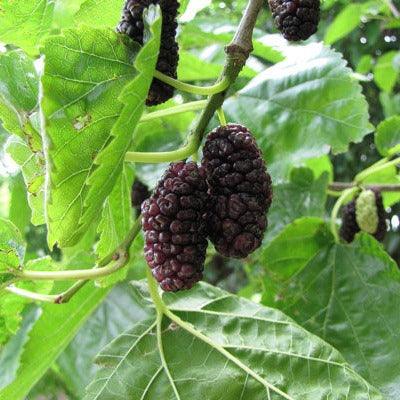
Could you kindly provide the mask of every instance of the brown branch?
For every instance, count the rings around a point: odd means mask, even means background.
[[[377,190],[383,192],[400,192],[400,184],[381,184],[375,183],[377,184],[372,184],[362,185],[363,188],[371,190]],[[340,192],[350,188],[356,187],[358,185],[354,183],[333,182],[333,183],[329,185],[329,190]]]

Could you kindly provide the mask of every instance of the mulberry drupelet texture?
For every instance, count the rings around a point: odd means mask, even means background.
[[[236,124],[230,124],[223,127],[219,127],[209,134],[204,147],[202,165],[206,171],[210,197],[210,209],[207,215],[208,230],[210,238],[219,253],[227,257],[244,258],[260,246],[267,224],[267,213],[272,200],[272,189],[271,178],[267,172],[261,153],[251,132],[243,126]]]
[[[163,18],[160,50],[156,68],[159,71],[172,78],[177,79],[177,69],[179,58],[179,48],[175,38],[177,29],[177,18],[179,3],[177,0],[127,0],[124,7],[121,20],[117,28],[118,33],[126,34],[131,38],[141,44],[143,44],[144,37],[143,10],[153,4],[159,4],[161,9]],[[152,83],[146,103],[149,106],[161,104],[173,97],[174,92],[174,88],[166,84],[155,78]]]
[[[317,31],[320,17],[320,0],[269,0],[270,8],[276,25],[286,39],[290,41],[295,41],[306,40]]]
[[[362,230],[371,234],[379,241],[383,241],[387,231],[386,218],[386,212],[383,205],[382,194],[378,191],[373,191],[367,190],[355,199],[343,207],[342,216],[342,225],[340,231],[340,235],[343,240],[349,243],[353,241],[356,234]],[[373,196],[368,196],[368,192],[372,192]],[[360,199],[361,196],[365,197]]]
[[[196,283],[202,279],[207,245],[207,233],[205,217],[208,202],[207,187],[204,170],[195,163],[191,162],[172,163],[160,181],[153,195],[142,204],[143,228],[145,235],[145,256],[154,276],[164,291],[176,291],[184,289],[189,289]]]

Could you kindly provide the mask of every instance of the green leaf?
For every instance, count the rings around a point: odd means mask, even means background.
[[[399,56],[400,52],[394,51],[389,51],[378,58],[377,62],[374,69],[374,78],[375,82],[381,90],[386,92],[391,93],[398,79],[399,75],[400,69],[395,67],[395,59]]]
[[[248,399],[255,400],[274,399],[301,400],[336,399],[382,399],[379,393],[352,371],[338,352],[320,339],[302,329],[280,312],[231,295],[224,291],[206,284],[199,284],[189,292],[182,292],[176,295],[164,294],[164,300],[170,309],[181,318],[179,324],[164,317],[157,336],[155,312],[151,317],[118,337],[100,353],[97,359],[102,368],[88,388],[85,400],[118,398],[129,400],[149,398],[176,399],[202,399],[215,400]]]
[[[19,138],[13,137],[8,140],[6,147],[6,150],[15,162],[20,166],[27,189],[29,206],[32,212],[31,219],[32,224],[37,225],[41,225],[45,223],[45,217],[44,213],[45,203],[45,191],[44,187],[45,181],[45,162],[43,154],[40,152],[34,152],[27,143]]]
[[[102,218],[98,228],[100,234],[100,238],[96,250],[98,259],[102,259],[114,251],[127,235],[133,223],[131,199],[131,191],[133,180],[133,171],[127,166],[125,166],[115,185],[113,190],[105,202],[103,209]],[[115,273],[96,282],[103,287],[115,285],[118,281],[125,279],[127,272],[127,267]]]
[[[36,54],[38,45],[40,41],[49,31],[51,27],[54,8],[54,0],[30,0],[29,2],[22,0],[4,0],[1,2],[0,17],[0,41],[8,44],[12,44],[20,47],[31,54]]]
[[[307,168],[300,168],[292,170],[290,182],[276,184],[273,190],[274,196],[272,205],[268,215],[269,227],[267,231],[268,238],[274,237],[283,227],[297,219],[306,216],[323,217],[325,213],[325,205],[327,197],[326,190],[328,186],[328,175],[326,172],[316,179],[314,177],[313,171]]]
[[[400,384],[400,377],[398,370],[400,363],[400,354],[397,349],[400,338],[400,316],[398,311],[400,306],[400,273],[396,264],[387,254],[379,243],[369,236],[365,234],[359,236],[352,245],[335,245],[322,251],[298,274],[294,277],[286,291],[281,296],[282,301],[277,304],[283,311],[288,313],[307,329],[321,337],[338,349],[357,371],[384,393],[386,399],[398,399]]]
[[[381,155],[385,156],[392,155],[396,153],[400,152],[400,116],[393,116],[380,123],[377,128],[375,136],[375,143],[377,148]]]
[[[322,219],[318,218],[305,217],[295,221],[286,227],[268,246],[264,248],[261,255],[264,266],[268,273],[273,275],[275,279],[285,281],[297,273],[324,247],[328,244],[333,242],[333,238],[328,227]]]
[[[348,5],[338,14],[334,20],[329,26],[325,34],[324,42],[328,44],[332,44],[346,36],[355,29],[357,28],[361,21],[361,17],[363,16],[363,4],[353,4]]]
[[[18,371],[16,379],[8,386],[0,391],[0,400],[24,400],[33,386],[45,373],[74,337],[79,329],[97,307],[104,299],[110,290],[106,289],[99,289],[95,290],[92,285],[87,285],[67,304],[62,306],[49,304],[43,306],[43,312],[30,334],[30,338],[26,344],[21,359],[21,365]]]
[[[369,14],[378,14],[383,5],[381,1],[368,1],[361,4],[359,3],[351,3],[344,8],[342,10],[336,17],[333,22],[330,23],[326,32],[324,40],[326,44],[332,44],[345,37],[351,32],[358,27],[361,22],[362,17],[366,16]]]
[[[14,337],[13,336],[0,353],[0,390],[11,383],[15,379],[20,363],[20,359],[25,345],[28,340],[31,331],[40,314],[40,309],[37,307],[31,307],[25,315],[21,327]]]
[[[290,166],[302,164],[304,160],[330,153],[330,148],[335,154],[346,151],[350,142],[359,142],[371,129],[368,119],[368,105],[361,92],[361,86],[352,78],[350,69],[346,65],[340,54],[319,44],[295,47],[286,61],[279,63],[260,74],[245,87],[225,103],[224,108],[232,121],[239,121],[250,129],[258,140],[273,175],[282,179],[286,174]]]
[[[161,20],[157,18],[152,26],[155,36],[138,52],[138,46],[125,37],[108,30],[99,30],[83,27],[76,31],[65,31],[64,35],[48,39],[45,46],[46,64],[45,73],[42,79],[44,92],[42,106],[46,122],[46,134],[50,143],[47,149],[48,167],[50,171],[50,183],[47,213],[49,231],[48,240],[51,246],[57,242],[61,248],[75,245],[93,221],[99,217],[99,210],[110,193],[121,172],[125,153],[129,148],[134,130],[144,108],[144,102],[151,83],[157,57],[161,24]],[[136,72],[132,65],[135,57]]]
[[[39,86],[37,73],[34,67],[33,60],[28,57],[22,50],[15,50],[4,53],[0,53],[0,120],[2,120],[3,126],[9,133],[25,138],[33,135],[33,129],[30,124],[29,117],[33,110],[37,107]],[[0,20],[1,22],[1,10],[0,12]],[[0,32],[2,28],[0,23]]]
[[[98,28],[110,28],[114,29],[117,25],[120,19],[124,3],[124,0],[86,0],[81,6],[79,10],[75,15],[75,19],[77,23]]]
[[[90,382],[99,368],[93,361],[98,352],[113,339],[132,327],[132,325],[146,318],[147,314],[138,304],[134,296],[129,284],[125,283],[115,287],[110,294],[82,327],[72,341],[58,359],[57,364],[64,380],[66,381],[69,389],[73,391],[77,398],[83,399],[85,388]],[[77,373],[77,371],[84,371],[84,373]]]

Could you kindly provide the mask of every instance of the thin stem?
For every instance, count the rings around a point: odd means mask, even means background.
[[[52,271],[21,271],[16,274],[20,279],[27,280],[52,280],[56,281],[73,280],[87,280],[96,279],[107,276],[119,270],[124,267],[128,259],[128,252],[119,252],[118,260],[114,263],[105,267],[81,270]]]
[[[398,9],[396,7],[392,1],[393,0],[383,0],[384,3],[386,3],[395,18],[400,18],[400,13]]]
[[[33,292],[23,289],[16,287],[12,285],[5,288],[5,291],[19,296],[25,298],[35,301],[46,302],[54,303],[56,299],[56,296],[52,295],[46,295]]]
[[[141,229],[141,220],[138,218],[127,236],[115,252],[101,260],[98,264],[99,268],[80,270],[52,271],[13,271],[18,279],[27,280],[52,280],[56,281],[71,280],[87,280],[96,279],[107,276],[123,268],[129,260],[129,248],[135,238]],[[77,284],[64,294],[68,299],[80,289],[86,283],[82,282],[78,282]]]
[[[163,314],[167,307],[165,305],[158,291],[158,286],[156,281],[152,275],[152,274],[149,268],[146,269],[146,274],[149,292],[151,296],[153,302],[156,308],[157,313],[159,313]]]
[[[354,196],[354,195],[359,189],[358,187],[355,187],[344,190],[339,198],[335,204],[335,205],[332,211],[331,218],[331,230],[336,242],[339,243],[340,239],[339,234],[337,228],[337,220],[340,209],[344,203]]]
[[[157,321],[156,319],[157,327],[157,342],[160,356],[162,365],[165,372],[169,380],[174,392],[175,396],[177,400],[181,400],[181,398],[178,391],[173,378],[170,372],[166,359],[162,340],[162,325],[163,315],[165,315],[161,312],[157,312]]]
[[[55,295],[56,298],[54,302],[57,304],[64,304],[69,302],[75,294],[85,286],[89,281],[90,280],[80,280],[73,285],[67,290],[59,295]]]
[[[207,104],[207,100],[202,100],[198,101],[195,101],[172,107],[166,109],[153,112],[143,115],[139,123],[147,122],[152,120],[183,113],[187,112],[198,111],[204,109]]]
[[[222,80],[211,86],[205,87],[197,86],[185,83],[172,78],[156,70],[154,74],[154,77],[167,84],[181,91],[193,94],[209,96],[223,91],[227,89],[230,84],[228,77]]]
[[[127,152],[125,157],[125,161],[129,162],[138,163],[159,163],[179,161],[187,158],[197,151],[199,145],[195,137],[191,137],[189,142],[184,146],[178,150],[166,152]]]
[[[226,118],[222,107],[217,110],[218,117],[221,125],[222,126],[226,126],[227,124]]]
[[[389,161],[385,159],[384,158],[385,162],[381,162],[384,160],[382,160],[369,168],[368,168],[360,173],[356,176],[355,181],[357,183],[361,183],[370,176],[376,173],[384,170],[390,167],[399,165],[400,163],[400,157],[399,157]]]
[[[400,192],[400,184],[386,184],[372,183],[367,185],[360,185],[365,189],[370,190],[374,190],[382,192]],[[336,196],[340,196],[341,192],[347,189],[358,186],[353,182],[348,183],[338,182],[334,182],[329,185],[328,195]]]

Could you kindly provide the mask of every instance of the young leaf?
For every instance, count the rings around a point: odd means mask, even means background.
[[[44,35],[48,33],[51,27],[54,8],[54,0],[31,0],[28,2],[25,0],[4,0],[1,2],[0,23],[0,41],[4,43],[16,45],[31,54],[37,54],[37,46]]]
[[[117,181],[112,192],[105,202],[103,209],[102,218],[98,228],[100,235],[100,239],[96,249],[98,259],[102,259],[114,251],[127,235],[132,225],[133,220],[132,216],[131,191],[133,180],[133,171],[126,165]],[[103,287],[114,285],[115,283],[124,279],[127,273],[127,268],[125,268],[96,282]]]
[[[78,330],[97,307],[104,299],[110,290],[106,289],[101,289],[94,290],[93,285],[89,285],[84,288],[73,298],[71,302],[63,306],[50,304],[44,305],[42,314],[30,334],[30,338],[26,344],[21,359],[21,365],[18,370],[16,378],[11,384],[0,391],[0,400],[21,400],[25,399],[31,389],[46,372],[52,364],[74,337]]]
[[[300,273],[293,277],[288,290],[282,293],[281,300],[277,305],[292,316],[307,329],[321,337],[338,349],[357,371],[373,384],[382,390],[386,399],[398,399],[400,384],[400,377],[399,373],[400,357],[398,346],[400,339],[400,273],[396,264],[387,254],[378,242],[368,235],[360,235],[352,245],[336,245],[321,251]]]
[[[29,226],[31,217],[31,213],[27,199],[27,194],[25,185],[21,174],[18,174],[10,179],[10,188],[11,194],[10,198],[8,219],[14,224],[23,235],[25,234],[27,229]]]
[[[145,99],[151,83],[158,53],[161,22],[159,15],[152,22],[153,36],[141,50],[124,36],[108,30],[97,30],[83,27],[76,31],[68,30],[61,36],[54,37],[48,40],[45,47],[46,63],[45,73],[42,79],[44,92],[42,106],[46,122],[46,133],[50,143],[47,149],[48,167],[50,171],[50,182],[47,213],[49,231],[48,240],[51,246],[57,242],[61,248],[71,246],[77,242],[89,226],[99,215],[99,210],[112,189],[121,172],[125,154],[129,147],[135,127],[143,111]],[[135,64],[136,72],[133,66],[133,61],[136,56]]]
[[[375,135],[375,143],[377,148],[381,155],[386,156],[394,154],[400,152],[400,116],[393,116],[380,123],[377,128],[377,131]]]
[[[238,121],[247,126],[257,138],[273,175],[280,178],[285,176],[290,166],[300,164],[307,159],[329,153],[330,149],[335,153],[345,152],[350,142],[359,142],[371,129],[368,119],[368,106],[358,82],[352,78],[350,69],[346,65],[340,54],[319,44],[312,44],[295,48],[287,60],[277,64],[260,74],[236,95],[227,100],[224,107],[231,120]]]
[[[199,284],[192,291],[175,294],[164,294],[164,299],[170,308],[180,319],[179,323],[164,317],[161,325],[157,326],[155,315],[118,337],[100,353],[97,359],[102,368],[89,386],[85,400],[117,398],[123,400],[137,400],[146,398],[227,400],[236,399],[262,400],[267,399],[305,400],[340,399],[382,399],[379,393],[354,372],[336,350],[315,336],[308,333],[280,312],[237,297],[207,284]]]
[[[4,127],[9,133],[17,135],[23,138],[27,137],[29,139],[34,133],[29,120],[30,113],[37,107],[38,99],[38,77],[32,60],[21,50],[14,50],[4,53],[0,53],[0,119]],[[0,32],[2,27],[0,21]],[[19,31],[14,28],[13,31]],[[1,22],[1,12],[0,14],[0,20]]]

